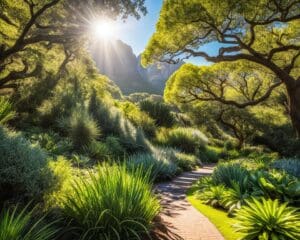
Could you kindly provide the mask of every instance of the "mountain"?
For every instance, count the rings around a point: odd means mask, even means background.
[[[141,56],[135,56],[131,47],[120,40],[110,42],[107,41],[103,42],[99,42],[91,47],[92,56],[101,74],[106,75],[118,85],[124,94],[128,94],[136,92],[145,92],[157,94],[162,94],[164,89],[165,83],[171,74],[179,68],[184,62],[175,65],[164,63],[160,63],[154,64],[146,68],[143,68],[140,63]]]

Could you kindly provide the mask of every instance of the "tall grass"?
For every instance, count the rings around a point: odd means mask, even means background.
[[[175,128],[170,130],[164,129],[163,129],[157,134],[157,138],[158,142],[164,145],[167,145],[172,147],[177,148],[187,153],[195,153],[199,148],[203,148],[207,145],[208,141],[207,137],[200,131],[197,129],[192,128],[188,128],[178,127],[180,128]]]
[[[82,148],[87,146],[99,136],[100,132],[100,131],[97,125],[93,119],[86,113],[82,112],[80,113],[76,113],[71,117],[70,128],[70,135],[75,148],[79,148],[82,149]]]
[[[90,174],[89,179],[82,179],[75,181],[72,189],[72,193],[67,193],[63,201],[63,208],[64,216],[70,220],[70,224],[81,239],[141,239],[142,235],[147,234],[153,219],[159,212],[159,204],[157,199],[153,196],[149,182],[149,174],[145,174],[141,169],[136,169],[128,172],[126,165],[120,166],[115,165],[111,166],[98,166],[96,174]]]
[[[2,210],[0,218],[0,240],[50,240],[55,239],[55,235],[59,232],[53,226],[55,222],[50,223],[46,224],[43,223],[45,217],[42,217],[36,220],[33,220],[33,211],[27,212],[27,207],[20,211],[16,206],[13,210]]]
[[[165,154],[165,153],[158,150],[156,153],[141,153],[135,154],[130,157],[129,158],[127,164],[129,168],[129,169],[133,169],[137,166],[140,166],[142,170],[146,173],[150,170],[150,177],[153,181],[169,179],[173,178],[176,174],[178,169],[176,164],[169,159]]]

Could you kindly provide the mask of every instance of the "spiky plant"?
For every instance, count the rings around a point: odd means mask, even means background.
[[[232,182],[237,182],[239,183],[244,181],[244,179],[249,177],[249,172],[238,164],[227,163],[225,164],[219,164],[217,168],[216,167],[212,175],[213,182],[216,184],[223,184],[227,187],[231,187],[232,186]]]
[[[43,223],[45,217],[42,217],[36,220],[32,220],[33,211],[27,211],[28,206],[21,210],[17,207],[13,208],[15,209],[9,210],[2,210],[0,218],[0,240],[50,240],[55,239],[55,237],[58,232],[54,227],[55,222],[50,223],[46,224]]]
[[[67,193],[63,202],[63,210],[65,218],[70,221],[70,225],[74,230],[73,232],[80,236],[80,239],[92,239],[96,240],[109,239],[142,239],[143,235],[147,234],[153,218],[158,214],[159,208],[159,203],[152,193],[151,186],[149,183],[149,174],[145,173],[140,169],[128,171],[126,166],[116,166],[118,165],[106,166],[99,166],[96,174],[91,173],[89,179],[82,179],[75,182],[70,192]]]
[[[220,185],[216,186],[212,186],[208,188],[203,192],[199,192],[197,196],[201,200],[206,204],[210,205],[214,207],[223,207],[223,202],[224,198],[227,193],[227,189],[223,185]]]
[[[254,240],[258,239],[262,240],[285,239],[296,240],[300,239],[300,216],[299,209],[287,206],[288,203],[280,204],[278,200],[267,200],[263,198],[261,201],[257,199],[253,198],[254,199],[246,201],[247,205],[242,207],[238,213],[236,218],[238,223],[234,225],[237,231],[243,233],[242,240]]]

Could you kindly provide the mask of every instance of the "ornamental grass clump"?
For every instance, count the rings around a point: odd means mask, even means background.
[[[143,236],[148,233],[153,218],[158,214],[160,206],[158,201],[152,192],[149,182],[149,174],[145,174],[140,168],[129,171],[125,165],[121,166],[115,165],[111,166],[105,165],[98,167],[96,173],[90,173],[88,179],[82,178],[74,182],[70,193],[68,192],[63,200],[63,211],[65,218],[70,221],[70,225],[74,230],[73,232],[82,239],[139,239]]]

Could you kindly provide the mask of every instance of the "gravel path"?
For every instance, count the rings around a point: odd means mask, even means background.
[[[160,197],[163,210],[162,211],[158,218],[158,222],[160,222],[155,231],[155,238],[165,240],[225,240],[213,224],[203,215],[199,212],[187,201],[185,193],[187,189],[191,186],[193,182],[201,177],[212,173],[212,167],[204,167],[198,170],[184,173],[170,182],[161,183],[156,185],[156,191]]]

